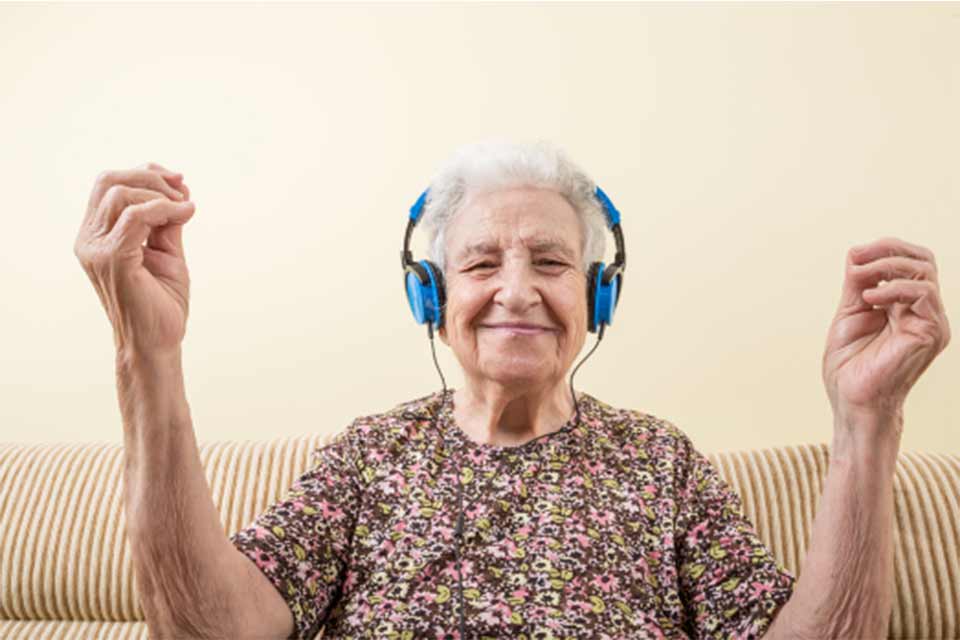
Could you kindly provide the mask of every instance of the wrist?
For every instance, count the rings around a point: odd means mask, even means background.
[[[834,428],[831,449],[831,458],[838,461],[846,461],[854,463],[894,465],[899,451],[904,422],[902,408],[895,411],[880,413],[867,412],[863,413],[839,412],[834,414]]]
[[[144,351],[133,348],[126,348],[118,349],[116,353],[116,367],[118,375],[138,375],[157,376],[182,375],[182,351],[179,345],[176,349],[165,351]]]

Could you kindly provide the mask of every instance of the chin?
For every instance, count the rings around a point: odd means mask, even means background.
[[[527,387],[541,386],[551,382],[552,378],[544,373],[555,370],[554,366],[545,366],[542,360],[538,362],[532,362],[517,363],[512,366],[502,366],[508,363],[502,360],[494,368],[481,368],[484,379],[514,386]]]

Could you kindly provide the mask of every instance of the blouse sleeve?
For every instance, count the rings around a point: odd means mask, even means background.
[[[743,513],[741,500],[706,457],[695,449],[689,439],[681,433],[676,470],[678,486],[675,538],[680,590],[685,616],[685,625],[694,638],[723,638],[752,639],[761,638],[779,609],[792,596],[795,579],[773,556]]]
[[[250,526],[235,533],[230,538],[233,544],[255,564],[272,583],[288,604],[294,619],[296,637],[313,639],[323,625],[344,578],[357,511],[361,497],[361,459],[352,426],[335,436],[332,442],[314,451],[314,465],[296,480],[285,496],[258,516]]]

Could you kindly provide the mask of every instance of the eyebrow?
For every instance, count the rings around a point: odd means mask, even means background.
[[[558,239],[546,238],[538,238],[529,243],[529,247],[533,252],[542,253],[552,251],[558,252],[572,261],[575,259],[574,253],[565,243]],[[457,256],[458,261],[464,260],[476,254],[481,254],[500,253],[500,248],[497,243],[487,240],[483,240],[471,244],[464,248]]]

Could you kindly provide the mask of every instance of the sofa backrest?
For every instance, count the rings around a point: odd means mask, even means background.
[[[122,448],[114,444],[0,445],[0,620],[35,620],[142,621],[121,508]],[[957,638],[960,628],[960,455],[900,452],[895,477],[895,563],[896,593],[890,632],[891,638]],[[829,461],[826,443],[737,452],[714,453],[707,456],[742,499],[745,515],[755,524],[758,534],[787,569],[799,576]],[[227,534],[240,529],[279,497],[309,465],[311,451],[329,441],[333,434],[259,442],[208,443],[201,446],[201,457]]]

